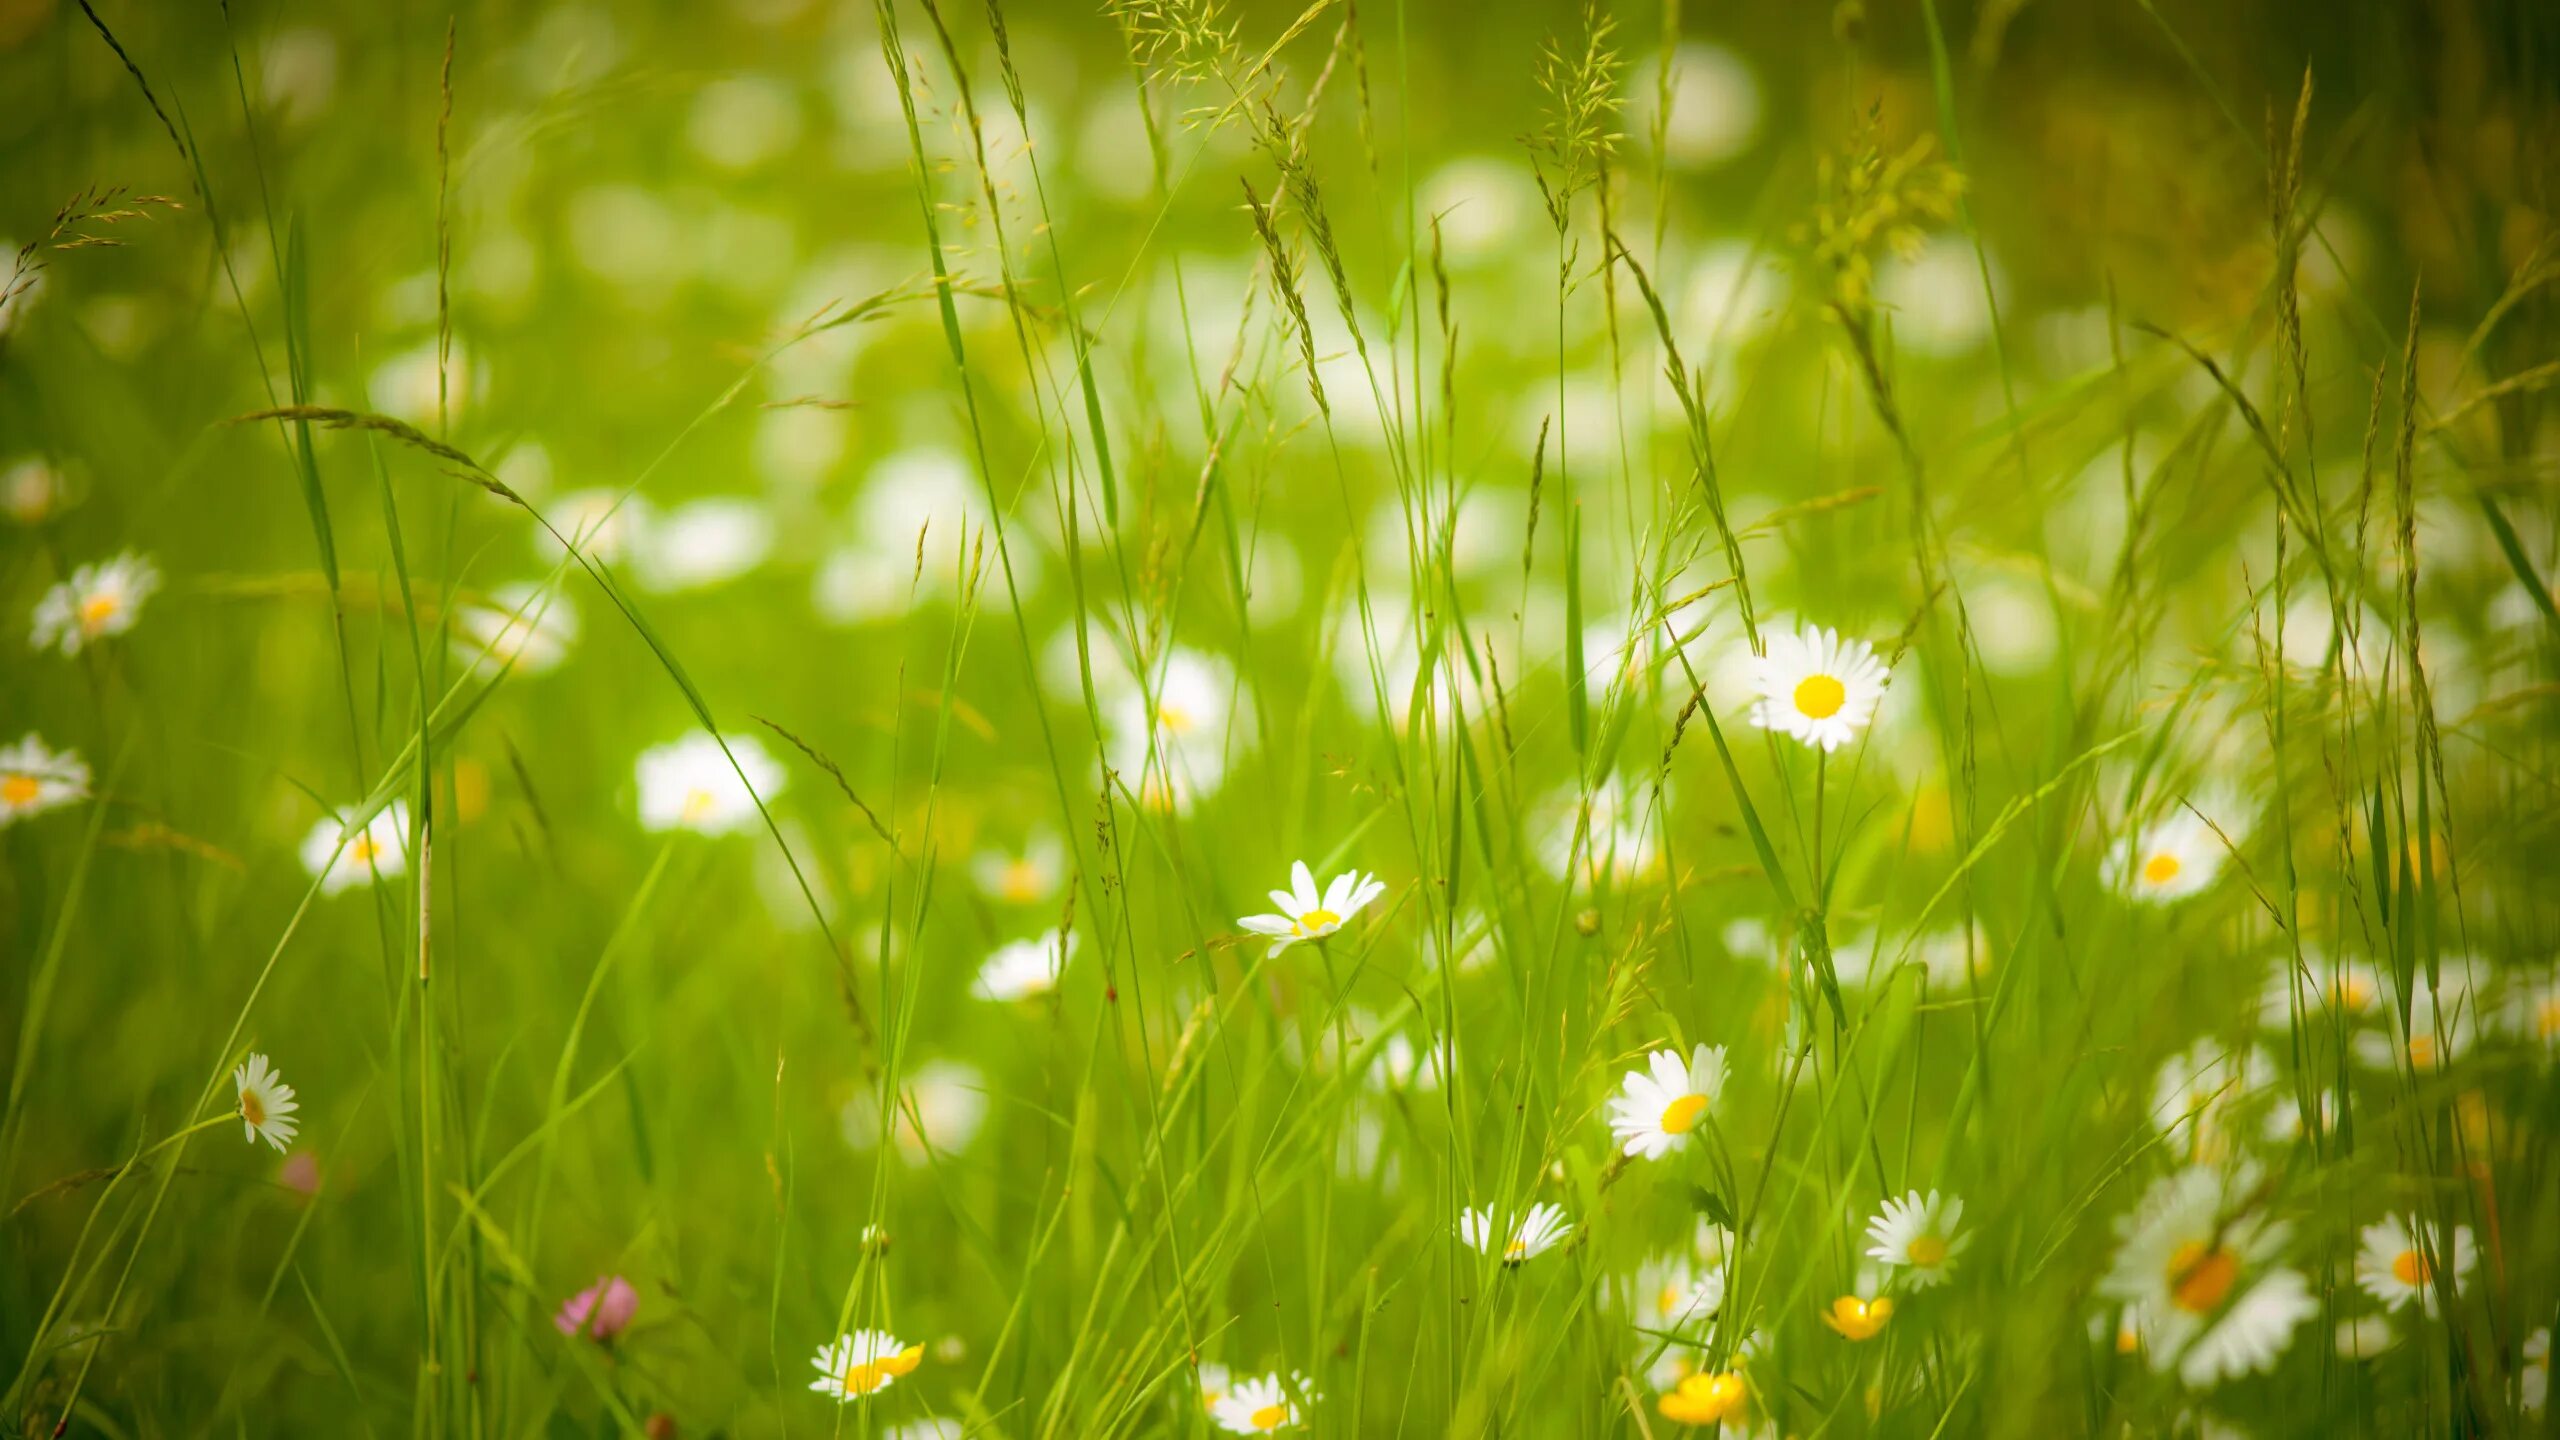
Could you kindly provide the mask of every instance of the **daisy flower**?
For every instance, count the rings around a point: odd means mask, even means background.
[[[2217,800],[2198,803],[2193,810],[2181,803],[2117,843],[2102,866],[2102,879],[2108,888],[2145,902],[2162,903],[2186,899],[2212,886],[2229,851],[2244,841],[2249,827],[2226,817],[2238,815],[2238,806]],[[2210,825],[2203,815],[2215,817]]]
[[[750,827],[757,817],[757,797],[771,798],[782,790],[786,773],[751,736],[732,737],[725,755],[719,739],[699,732],[644,752],[636,763],[640,818],[644,828],[655,833],[680,828],[708,835],[731,833]]]
[[[998,1001],[1011,1001],[1044,995],[1054,990],[1065,963],[1074,955],[1079,942],[1075,933],[1052,929],[1030,938],[1012,941],[999,948],[983,965],[972,987],[980,998]]]
[[[2185,1384],[2198,1389],[2272,1367],[2297,1327],[2320,1308],[2302,1274],[2275,1264],[2288,1233],[2285,1225],[2246,1211],[2260,1176],[2256,1166],[2245,1163],[2229,1171],[2196,1165],[2158,1179],[2132,1214],[2118,1223],[2123,1242],[2101,1289],[2139,1312],[2155,1370],[2175,1369]]]
[[[1952,1264],[1969,1243],[1971,1236],[1957,1232],[1964,1204],[1960,1198],[1931,1191],[1924,1196],[1915,1189],[1899,1200],[1887,1199],[1865,1229],[1872,1243],[1866,1256],[1897,1270],[1896,1280],[1912,1289],[1928,1288],[1946,1279]]]
[[[1766,652],[1754,666],[1753,683],[1758,696],[1749,715],[1754,726],[1783,733],[1828,752],[1835,751],[1868,725],[1885,693],[1889,671],[1865,641],[1843,641],[1833,629],[1807,626],[1792,635],[1776,634],[1766,637]]]
[[[991,900],[1010,905],[1034,905],[1051,898],[1064,876],[1065,849],[1056,836],[1044,833],[1031,838],[1017,855],[989,849],[972,858],[971,875],[982,894]]]
[[[555,1328],[564,1335],[607,1343],[627,1328],[637,1314],[639,1294],[626,1278],[617,1274],[599,1278],[595,1283],[567,1299],[555,1316]]]
[[[307,871],[320,880],[323,895],[333,895],[380,878],[389,879],[404,874],[408,850],[411,812],[404,800],[392,800],[357,829],[350,829],[347,811],[318,820],[301,846],[300,857]]]
[[[35,650],[58,650],[65,656],[77,655],[86,645],[128,632],[137,621],[142,605],[160,585],[159,570],[148,560],[128,550],[106,561],[80,565],[69,578],[47,589],[34,610],[31,644]]]
[[[1747,1387],[1739,1371],[1694,1374],[1682,1380],[1675,1390],[1658,1398],[1657,1408],[1665,1418],[1687,1426],[1715,1426],[1739,1415],[1747,1399]]]
[[[2431,1235],[2426,1234],[2414,1220],[2393,1216],[2362,1229],[2354,1273],[2360,1288],[2390,1310],[2400,1310],[2414,1301],[2426,1316],[2436,1314],[2435,1274],[2438,1265],[2445,1262],[2449,1252]],[[2452,1278],[2459,1280],[2468,1274],[2477,1259],[2470,1228],[2457,1226],[2452,1229],[2450,1256]]]
[[[92,772],[74,751],[50,752],[39,736],[31,732],[14,746],[0,747],[0,829],[75,801],[87,795]]]
[[[1622,1079],[1622,1094],[1610,1101],[1610,1128],[1627,1156],[1654,1160],[1684,1146],[1724,1087],[1727,1066],[1723,1047],[1695,1046],[1685,1063],[1677,1050],[1651,1051],[1645,1068],[1630,1072]]]
[[[1556,1246],[1574,1229],[1559,1205],[1544,1203],[1533,1206],[1505,1241],[1501,1241],[1490,1210],[1466,1209],[1458,1223],[1461,1236],[1467,1244],[1488,1255],[1498,1253],[1505,1266],[1518,1266]]]
[[[1300,941],[1319,941],[1334,933],[1386,890],[1383,882],[1356,870],[1339,873],[1319,895],[1310,868],[1301,860],[1292,864],[1292,890],[1268,892],[1281,913],[1243,917],[1237,922],[1244,930],[1273,939],[1268,955],[1275,955]]]
[[[1826,1326],[1853,1343],[1871,1339],[1881,1332],[1892,1317],[1895,1305],[1890,1297],[1863,1297],[1853,1294],[1843,1294],[1819,1317]]]
[[[836,1342],[821,1345],[811,1363],[820,1375],[809,1388],[845,1403],[865,1398],[915,1370],[923,1359],[923,1345],[907,1346],[890,1332],[865,1329],[840,1336]]]
[[[1303,1395],[1309,1405],[1320,1399],[1303,1373],[1293,1374],[1286,1384],[1277,1372],[1239,1380],[1208,1406],[1209,1413],[1222,1430],[1238,1434],[1263,1434],[1304,1426],[1305,1416],[1291,1390]]]
[[[293,1118],[298,1108],[293,1088],[285,1083],[263,1053],[252,1053],[234,1070],[238,1116],[244,1123],[247,1141],[253,1145],[263,1139],[281,1153],[286,1150],[298,1130],[298,1122]]]
[[[1640,1328],[1674,1333],[1712,1317],[1719,1311],[1725,1293],[1726,1279],[1722,1268],[1702,1267],[1686,1258],[1673,1256],[1650,1261],[1641,1266],[1634,1281],[1635,1309]]]
[[[491,593],[486,604],[467,605],[458,610],[457,619],[464,632],[482,647],[483,653],[493,664],[510,666],[517,674],[541,674],[556,667],[580,633],[578,612],[565,597],[538,584],[503,585]]]

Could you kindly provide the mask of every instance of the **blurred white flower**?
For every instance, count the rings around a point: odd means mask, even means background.
[[[1649,1259],[1639,1268],[1634,1281],[1635,1312],[1640,1329],[1677,1333],[1714,1316],[1721,1307],[1727,1281],[1721,1265],[1703,1265],[1687,1257],[1673,1255]]]
[[[965,1150],[977,1135],[986,1113],[985,1081],[977,1070],[957,1061],[937,1060],[922,1065],[907,1076],[890,1125],[898,1154],[909,1163],[924,1163],[930,1153],[945,1155]],[[839,1115],[840,1129],[849,1146],[865,1152],[878,1148],[881,1131],[880,1096],[867,1085],[846,1101]],[[921,1137],[916,1129],[919,1116],[923,1126]]]
[[[1011,905],[1035,905],[1050,899],[1065,875],[1065,847],[1054,834],[1041,832],[1028,839],[1018,854],[992,849],[979,852],[971,861],[971,874],[981,893],[988,899]]]
[[[2199,1162],[2225,1159],[2235,1131],[2230,1118],[2276,1082],[2274,1066],[2254,1045],[2235,1049],[2208,1039],[2164,1062],[2154,1081],[2149,1118],[2164,1134],[2183,1142],[2185,1158]]]
[[[491,591],[486,603],[464,605],[457,610],[457,619],[465,634],[481,646],[483,655],[495,665],[509,665],[516,674],[531,675],[544,673],[556,667],[579,636],[580,624],[575,606],[561,593],[535,583],[511,583]]]
[[[2428,1316],[2437,1314],[2436,1277],[2441,1266],[2454,1282],[2462,1281],[2476,1265],[2476,1251],[2469,1227],[2452,1226],[2449,1246],[2410,1218],[2392,1216],[2362,1229],[2354,1273],[2359,1286],[2388,1309],[2396,1311],[2414,1303]]]
[[[77,655],[87,645],[131,631],[143,605],[160,585],[161,577],[153,562],[129,550],[106,561],[83,564],[44,593],[33,612],[31,643],[36,651],[57,650],[65,656]]]
[[[1554,793],[1539,812],[1543,829],[1538,851],[1549,873],[1565,879],[1574,874],[1595,885],[1604,877],[1612,884],[1623,885],[1654,877],[1660,870],[1658,835],[1659,814],[1650,788],[1637,789],[1614,775],[1593,790],[1585,802],[1571,786]],[[1577,828],[1582,831],[1578,853],[1576,849]]]
[[[1721,165],[1748,151],[1758,137],[1763,116],[1762,92],[1750,64],[1730,49],[1701,40],[1680,44],[1670,55],[1671,89],[1668,117],[1661,115],[1660,57],[1627,66],[1625,130],[1630,138],[1649,143],[1659,124],[1664,159],[1674,169],[1695,171]]]
[[[634,545],[635,538],[650,526],[653,510],[644,498],[609,489],[588,489],[565,494],[542,511],[551,528],[534,529],[536,553],[547,560],[557,560],[564,551],[551,532],[555,530],[589,558],[602,564],[617,561]]]
[[[411,816],[406,801],[394,799],[372,815],[361,827],[350,831],[346,814],[324,817],[307,833],[299,854],[306,870],[320,880],[323,895],[335,895],[352,887],[369,884],[374,878],[396,878],[406,871]]]
[[[2199,1389],[2273,1367],[2297,1327],[2321,1308],[2302,1275],[2277,1263],[2289,1231],[2258,1209],[2260,1170],[2251,1162],[2227,1168],[2197,1165],[2160,1178],[2119,1226],[2122,1242],[2102,1290],[2136,1310],[2154,1370],[2176,1369],[2186,1385]]]
[[[774,524],[769,510],[758,501],[733,497],[699,499],[673,508],[640,527],[633,537],[632,566],[642,587],[656,592],[677,592],[706,588],[727,582],[756,569],[769,556],[774,542]]]
[[[1064,966],[1080,945],[1077,933],[1052,929],[1026,939],[1019,939],[1000,946],[982,966],[973,985],[973,993],[984,999],[1007,1002],[1048,994],[1056,989]]]
[[[2340,1320],[2336,1330],[2336,1350],[2343,1359],[2371,1359],[2387,1349],[2398,1339],[2387,1316],[2379,1314],[2363,1314]]]
[[[1152,704],[1141,687],[1133,686],[1106,707],[1106,760],[1143,805],[1153,809],[1178,813],[1219,788],[1226,774],[1231,699],[1238,691],[1233,669],[1225,660],[1197,651],[1177,648],[1166,656],[1157,674]]]
[[[2101,867],[2102,882],[2109,888],[2144,903],[2184,900],[2212,886],[2230,849],[2245,843],[2252,828],[2250,811],[2232,792],[2214,790],[2169,801],[2162,813],[2118,842]]]
[[[1992,267],[1993,289],[1985,293],[1982,266],[1971,243],[1959,236],[1943,234],[1930,238],[1914,256],[1893,256],[1880,267],[1875,286],[1877,301],[1891,313],[1892,334],[1896,346],[1922,355],[1944,358],[1962,354],[1989,338],[1992,326],[1990,295],[2005,291],[1996,263]]]
[[[444,360],[440,363],[435,341],[429,340],[377,363],[367,382],[367,396],[375,411],[412,423],[432,433],[439,423],[439,388],[441,383],[444,417],[457,420],[468,410],[476,378],[470,354],[459,342],[453,344]]]
[[[317,120],[330,107],[336,95],[339,67],[337,42],[329,32],[312,25],[275,29],[258,49],[258,68],[261,99],[286,126],[300,127]]]
[[[1510,160],[1481,155],[1451,161],[1432,173],[1422,184],[1419,203],[1425,225],[1437,220],[1445,256],[1453,264],[1463,265],[1492,257],[1513,242],[1527,237],[1532,220],[1541,229],[1547,224],[1535,182],[1526,169]]]
[[[756,822],[759,798],[771,800],[785,785],[786,773],[751,735],[730,737],[726,754],[719,739],[705,733],[695,733],[644,752],[636,764],[640,819],[644,828],[655,833],[680,828],[712,836],[749,828]]]
[[[2397,1070],[2404,1061],[2411,1071],[2421,1076],[2437,1072],[2464,1056],[2470,1049],[2478,1021],[2475,996],[2468,979],[2469,957],[2457,957],[2441,961],[2438,985],[2427,985],[2423,969],[2416,976],[2409,998],[2409,1013],[2404,1026],[2394,1005],[2385,1002],[2381,1030],[2367,1030],[2353,1037],[2353,1048],[2360,1061],[2375,1070]]]
[[[50,751],[38,735],[31,732],[14,745],[0,748],[0,830],[87,796],[92,775],[88,766],[74,751]]]
[[[0,507],[15,524],[32,527],[52,518],[68,505],[68,488],[61,472],[40,458],[31,457],[18,462],[0,474]]]

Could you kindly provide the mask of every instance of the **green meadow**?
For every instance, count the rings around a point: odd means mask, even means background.
[[[2560,12],[2528,0],[2233,6],[2190,0],[1859,0],[1771,5],[1370,0],[0,1],[0,1370],[7,1434],[45,1436],[1553,1437],[2560,1436],[2549,1398],[2560,1270]]]

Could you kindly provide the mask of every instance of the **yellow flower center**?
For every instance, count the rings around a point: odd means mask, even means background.
[[[1940,1264],[1946,1259],[1949,1248],[1947,1240],[1934,1234],[1923,1234],[1910,1241],[1906,1248],[1908,1262],[1917,1267],[1930,1268]]]
[[[2141,871],[2141,877],[2146,883],[2156,886],[2169,884],[2179,876],[2183,869],[2183,862],[2173,853],[2163,851],[2154,854],[2145,861]]]
[[[85,634],[95,635],[118,614],[124,603],[119,595],[102,593],[90,596],[81,603],[78,613],[79,622]]]
[[[2539,1036],[2547,1040],[2560,1036],[2560,994],[2540,1001],[2535,1011],[2535,1027]]]
[[[346,852],[349,859],[359,865],[371,863],[379,853],[379,848],[369,832],[354,837],[349,843]]]
[[[2409,1041],[2408,1052],[2414,1069],[2431,1069],[2437,1061],[2437,1046],[2433,1035],[2418,1034]]]
[[[1708,1098],[1700,1094],[1688,1094],[1676,1099],[1663,1111],[1660,1122],[1661,1129],[1668,1134],[1679,1135],[1689,1133],[1697,1124],[1708,1107]]]
[[[1018,859],[1007,863],[1000,889],[1005,899],[1017,903],[1026,903],[1040,898],[1041,880],[1039,868],[1028,860]]]
[[[1740,1410],[1746,1398],[1745,1384],[1737,1372],[1692,1375],[1682,1380],[1676,1390],[1660,1397],[1657,1407],[1665,1417],[1679,1423],[1700,1426],[1717,1424]]]
[[[1657,1298],[1657,1313],[1666,1319],[1677,1318],[1682,1310],[1683,1291],[1678,1285],[1666,1284],[1661,1288]]]
[[[2226,1248],[2209,1247],[2202,1241],[2187,1241],[2173,1251],[2166,1272],[2174,1305],[2188,1313],[2200,1315],[2212,1312],[2224,1302],[2239,1278],[2240,1259]]]
[[[1194,718],[1187,706],[1168,703],[1158,706],[1157,718],[1159,725],[1167,731],[1177,735],[1187,734],[1194,726]]]
[[[251,1127],[262,1127],[267,1123],[268,1116],[263,1096],[253,1089],[243,1088],[239,1094],[239,1109],[242,1117]]]
[[[33,804],[41,794],[41,784],[34,776],[20,773],[12,773],[0,778],[0,803],[12,807],[21,807]]]
[[[2119,1327],[2115,1341],[2115,1347],[2118,1354],[2127,1355],[2137,1353],[2140,1347],[2141,1339],[2139,1330],[2130,1324]]]
[[[2390,1265],[2392,1276],[2403,1285],[2413,1288],[2425,1285],[2431,1277],[2431,1268],[2424,1256],[2417,1249],[2406,1249],[2395,1256]]]
[[[1248,1420],[1256,1430],[1266,1432],[1277,1430],[1289,1420],[1290,1410],[1286,1402],[1264,1406],[1252,1412]]]
[[[1831,717],[1843,707],[1846,697],[1845,687],[1839,679],[1826,674],[1815,674],[1804,679],[1796,686],[1793,697],[1796,708],[1806,717],[1819,720]]]
[[[682,818],[689,822],[702,820],[708,814],[716,802],[713,793],[706,787],[695,787],[687,792],[681,811]]]
[[[2371,985],[2360,976],[2346,975],[2339,979],[2335,988],[2335,997],[2342,1007],[2354,1011],[2362,1011],[2368,1006],[2372,998]]]
[[[1306,910],[1297,917],[1295,924],[1302,935],[1310,935],[1321,929],[1337,928],[1341,923],[1341,917],[1327,909],[1319,907]]]
[[[1851,1342],[1860,1342],[1870,1339],[1882,1330],[1893,1313],[1894,1305],[1889,1296],[1870,1300],[1852,1295],[1843,1295],[1836,1300],[1829,1311],[1822,1316],[1825,1324]]]
[[[839,1377],[844,1390],[850,1395],[866,1395],[879,1389],[893,1379],[911,1373],[921,1362],[923,1346],[917,1345],[873,1361],[848,1366]]]
[[[1515,1237],[1506,1244],[1503,1257],[1506,1263],[1518,1263],[1528,1257],[1528,1245],[1525,1239]]]

